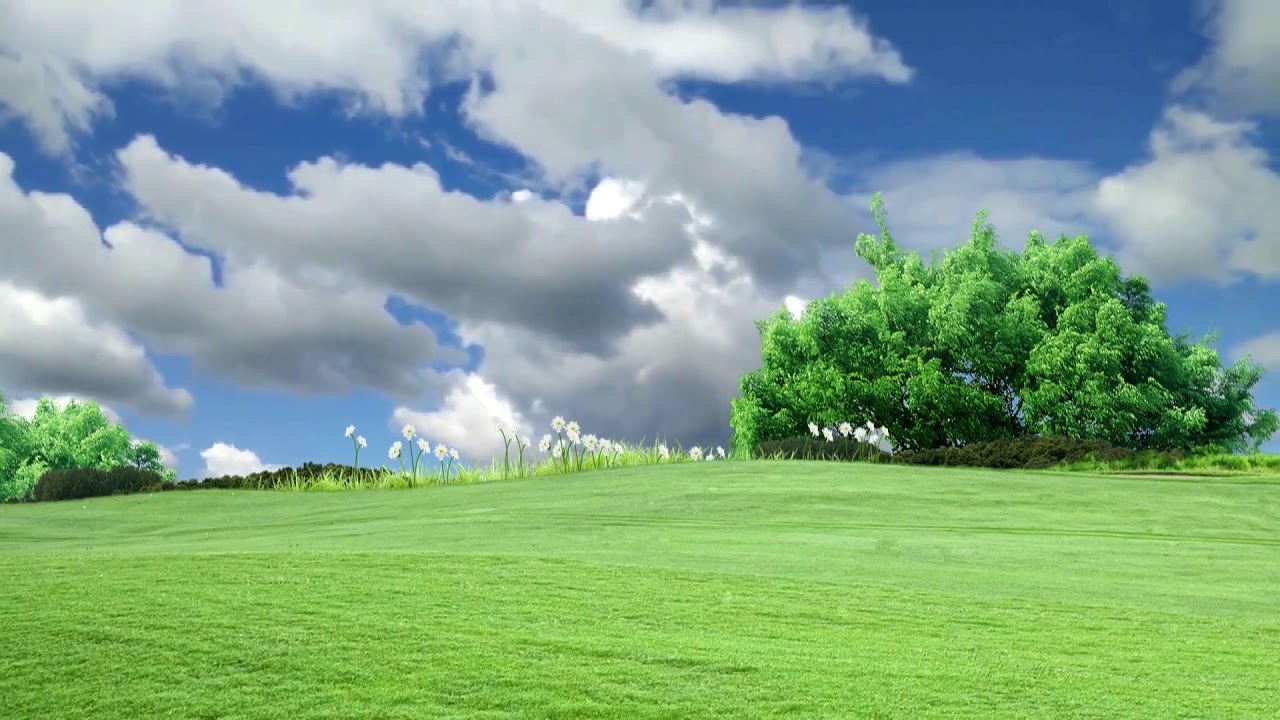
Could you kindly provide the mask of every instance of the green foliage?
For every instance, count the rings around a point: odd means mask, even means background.
[[[6,412],[4,398],[0,394],[0,499],[30,499],[39,480],[49,471],[82,468],[107,469],[125,465],[154,474],[171,481],[175,479],[174,471],[163,466],[157,445],[150,442],[133,444],[123,426],[109,422],[96,403],[69,401],[61,412],[48,397],[40,399],[31,422]]]
[[[160,457],[159,448],[153,443],[148,441],[131,445],[126,454],[125,460],[128,465],[141,470],[145,470],[162,475],[166,479],[170,481],[175,480],[176,473],[173,469],[165,467]]]
[[[40,478],[33,489],[33,498],[39,502],[79,499],[140,492],[147,488],[162,484],[165,480],[159,473],[124,465],[107,469],[92,467],[78,467],[47,470]]]
[[[35,501],[41,502],[77,499],[100,496],[104,494],[101,490],[106,484],[106,471],[99,468],[59,468],[49,470],[42,474],[35,486],[32,494]]]
[[[28,424],[25,419],[9,413],[3,394],[0,394],[0,499],[20,498],[25,496],[35,481],[26,481],[33,471],[23,469],[30,459],[30,445],[28,437]]]
[[[1088,459],[1104,462],[1122,462],[1134,459],[1136,452],[1130,449],[1114,447],[1105,441],[1096,439],[1083,439],[1055,436],[1023,436],[1013,439],[1004,439],[962,446],[902,451],[893,455],[893,462],[914,465],[978,467],[1006,469],[1043,469]],[[1171,464],[1181,458],[1181,454],[1162,453]]]
[[[0,487],[0,492],[3,492],[5,497],[20,500],[29,499],[34,488],[40,477],[48,470],[48,466],[40,458],[30,458],[22,463],[17,469],[9,482]]]
[[[32,455],[41,459],[52,469],[82,468],[95,467],[106,469],[125,463],[130,455],[130,438],[122,425],[110,423],[95,402],[80,403],[71,399],[60,413],[49,397],[39,401],[28,431]]]
[[[1113,446],[1140,449],[1187,449],[1211,443],[1239,452],[1257,448],[1280,428],[1276,411],[1258,409],[1250,396],[1263,371],[1245,358],[1224,370],[1217,352],[1203,344],[1168,335],[1165,304],[1153,301],[1145,278],[1123,276],[1114,260],[1100,257],[1084,236],[1049,243],[1032,231],[1022,254],[997,248],[994,230],[979,213],[968,241],[925,264],[918,254],[900,251],[887,231],[878,195],[871,206],[882,235],[859,234],[854,251],[875,269],[878,287],[861,280],[842,294],[814,300],[798,319],[783,310],[756,324],[761,336],[763,365],[740,380],[741,397],[732,400],[730,414],[736,444],[752,452],[764,442],[802,436],[807,423],[831,424],[848,416],[888,427],[894,448],[916,450],[967,445],[1037,435],[1104,440]]]

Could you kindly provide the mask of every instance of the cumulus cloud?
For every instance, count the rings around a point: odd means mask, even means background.
[[[422,325],[401,326],[385,309],[387,294],[345,285],[332,273],[313,271],[286,278],[253,253],[230,253],[225,262],[221,288],[213,283],[209,259],[186,253],[171,237],[129,221],[99,230],[87,211],[68,195],[25,192],[12,179],[13,160],[0,152],[0,224],[6,259],[0,270],[0,310],[13,319],[0,326],[14,341],[2,345],[9,356],[0,368],[6,387],[38,386],[47,391],[84,393],[151,413],[184,413],[193,402],[185,390],[166,390],[134,336],[146,342],[152,351],[191,356],[196,368],[248,386],[271,386],[305,392],[344,392],[355,382],[398,396],[419,394],[425,378],[421,368],[433,362],[463,362],[464,353],[439,347],[435,334]],[[81,308],[94,308],[92,323]]]
[[[217,442],[199,453],[205,464],[202,477],[208,478],[232,475],[243,475],[268,470],[279,469],[280,465],[264,464],[254,452],[221,442]]]
[[[1203,17],[1208,19],[1208,33],[1212,41],[1211,49],[1199,63],[1178,75],[1173,84],[1174,91],[1182,93],[1193,92],[1205,95],[1218,107],[1233,113],[1280,113],[1280,25],[1280,4],[1270,0],[1202,0],[1199,4]]]
[[[79,301],[71,297],[50,297],[0,279],[0,387],[12,393],[35,392],[63,397],[80,394],[154,414],[174,416],[188,413],[194,400],[187,390],[167,387],[163,377],[147,358],[145,348],[136,342],[120,327],[90,318]]]
[[[1005,245],[1020,250],[1030,230],[1037,230],[1052,240],[1060,234],[1089,233],[1099,227],[1090,207],[1091,194],[1100,174],[1085,162],[1037,157],[1010,159],[988,159],[964,150],[937,155],[889,162],[862,172],[858,185],[881,192],[890,233],[908,247],[922,251],[951,246],[967,240],[978,210],[989,210],[989,220]],[[870,205],[871,193],[859,194],[857,203],[864,208]]]
[[[555,37],[539,37],[530,27],[553,24],[607,46],[656,78],[691,77],[726,81],[870,76],[901,84],[913,74],[890,43],[872,35],[867,23],[842,8],[761,8],[717,7],[715,3],[659,2],[640,14],[630,0],[507,0],[498,2],[389,0],[377,3],[304,4],[227,0],[214,6],[195,0],[156,0],[145,5],[108,5],[90,0],[14,0],[0,7],[0,107],[28,125],[49,153],[67,153],[73,132],[86,130],[111,105],[100,85],[115,78],[137,78],[172,91],[199,86],[217,103],[220,95],[250,78],[261,79],[285,101],[323,89],[345,93],[353,111],[401,116],[419,113],[433,83],[455,80],[486,69],[494,57],[510,52],[509,41],[516,36],[531,38],[541,56],[564,57]]]
[[[1100,181],[1094,199],[1095,206],[1117,235],[1122,266],[1140,268],[1155,282],[1170,283],[1193,278],[1209,278],[1223,283],[1240,274],[1252,274],[1264,279],[1280,277],[1280,207],[1274,200],[1280,196],[1280,175],[1270,169],[1267,152],[1252,141],[1253,125],[1245,122],[1228,122],[1179,106],[1170,107],[1150,138],[1150,157]]]
[[[1280,330],[1260,335],[1244,342],[1233,348],[1232,355],[1237,358],[1249,355],[1254,362],[1273,372],[1280,371]]]
[[[715,245],[716,222],[684,198],[663,198],[685,206],[693,220],[686,229],[694,243],[693,260],[635,282],[633,292],[657,306],[666,321],[633,328],[617,342],[617,352],[606,358],[550,344],[538,332],[512,325],[467,319],[459,321],[458,333],[464,341],[485,347],[486,361],[478,373],[453,372],[445,379],[451,387],[440,410],[420,412],[398,407],[392,425],[410,421],[425,435],[442,439],[471,457],[487,458],[502,454],[501,438],[494,429],[494,417],[534,442],[550,430],[547,423],[554,414],[579,422],[585,433],[633,442],[653,443],[659,436],[688,445],[724,444],[728,438],[729,398],[735,394],[740,376],[760,363],[758,335],[752,321],[777,311],[783,300],[757,287],[744,264]],[[631,196],[647,194],[636,180],[613,179],[602,182],[599,192],[608,198],[620,187],[631,187]],[[625,202],[611,204],[616,214],[601,213],[593,222],[604,228],[633,212]]]
[[[515,430],[523,438],[532,438],[533,426],[493,383],[486,382],[483,376],[454,370],[446,375],[447,390],[444,395],[441,408],[434,411],[417,411],[405,406],[396,406],[391,417],[391,424],[398,433],[405,424],[413,425],[417,433],[431,443],[433,452],[436,444],[443,443],[470,458],[502,457],[504,448],[502,436],[496,429],[500,424],[506,431],[509,439]],[[531,458],[533,453],[526,451],[526,458]],[[529,442],[536,444],[536,437]]]

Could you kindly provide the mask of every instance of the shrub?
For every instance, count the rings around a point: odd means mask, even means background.
[[[1017,438],[958,446],[899,452],[892,457],[894,462],[919,465],[982,467],[1005,469],[1044,469],[1067,463],[1090,459],[1106,462],[1131,461],[1135,459],[1135,452],[1129,449],[1116,447],[1102,440],[1090,439],[1079,439],[1057,436],[1024,436]],[[1161,463],[1174,462],[1171,453],[1149,451],[1148,459]]]
[[[96,468],[73,468],[48,470],[39,478],[32,492],[33,499],[40,502],[80,499],[138,492],[146,488],[162,484],[166,481],[161,474],[128,466],[117,466],[107,470]]]
[[[121,465],[111,468],[107,473],[107,486],[110,494],[128,494],[140,492],[150,487],[162,484],[166,479],[162,473],[129,465]]]
[[[33,499],[38,502],[79,499],[103,495],[102,489],[105,485],[106,470],[92,468],[72,468],[47,470],[38,480],[32,492]]]

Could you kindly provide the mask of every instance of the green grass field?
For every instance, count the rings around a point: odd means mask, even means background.
[[[1138,478],[785,461],[753,461],[649,466],[488,484],[347,493],[200,490],[0,507],[0,718],[706,718],[797,717],[904,718],[1277,718],[1280,712],[1280,478]]]

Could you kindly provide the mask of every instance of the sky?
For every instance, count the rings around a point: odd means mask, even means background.
[[[1051,238],[1084,234],[1127,273],[1144,274],[1169,310],[1169,331],[1217,335],[1224,364],[1247,354],[1270,371],[1254,393],[1262,407],[1280,407],[1280,4],[1271,0],[862,1],[853,3],[717,3],[706,0],[224,0],[213,5],[199,0],[6,0],[0,4],[0,387],[13,411],[29,416],[38,398],[94,400],[136,437],[154,441],[181,479],[354,459],[348,424],[369,441],[359,464],[398,467],[386,454],[405,422],[472,462],[503,454],[497,421],[537,441],[557,414],[611,440],[726,446],[739,377],[762,363],[755,321],[875,276],[852,250],[858,232],[876,232],[869,201],[880,191],[895,241],[922,254],[966,241],[976,212],[986,209],[1003,245],[1020,250],[1033,228]]]

